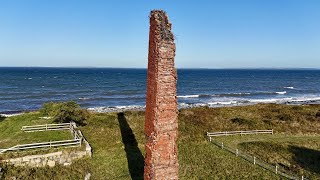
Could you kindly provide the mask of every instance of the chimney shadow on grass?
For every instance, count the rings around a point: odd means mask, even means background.
[[[123,112],[117,114],[122,138],[122,141],[125,147],[125,150],[127,158],[129,171],[132,179],[134,180],[138,180],[143,179],[144,169],[144,158],[138,146],[138,143],[132,130],[129,125],[125,116]]]
[[[310,171],[320,175],[320,166],[319,162],[320,158],[320,151],[318,150],[311,149],[304,147],[293,146],[289,146],[289,150],[294,154],[294,161],[299,164],[299,166]]]

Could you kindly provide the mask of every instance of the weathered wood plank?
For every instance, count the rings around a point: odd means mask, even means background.
[[[251,130],[247,131],[233,131],[217,132],[207,132],[207,136],[221,136],[234,135],[241,134],[239,135],[255,134],[273,134],[273,130]]]

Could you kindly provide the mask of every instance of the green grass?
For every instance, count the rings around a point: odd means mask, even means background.
[[[50,120],[40,119],[39,113],[29,113],[29,114],[3,119],[0,123],[0,149],[4,149],[20,144],[27,144],[31,143],[44,142],[60,140],[65,140],[72,139],[72,134],[68,131],[53,131],[31,132],[23,132],[21,129],[22,126],[31,125],[45,124],[50,123],[54,123]]]
[[[266,105],[260,105],[237,107],[215,108],[198,108],[181,110],[179,116],[179,137],[178,141],[179,151],[179,166],[180,179],[281,179],[278,176],[257,166],[255,166],[213,145],[206,140],[206,131],[213,131],[239,130],[260,129],[273,129],[279,134],[271,137],[267,136],[233,137],[228,142],[230,146],[242,148],[249,153],[255,150],[256,144],[250,144],[250,148],[245,148],[247,145],[241,143],[258,142],[277,142],[282,145],[285,142],[294,142],[297,146],[301,146],[316,150],[320,141],[318,137],[320,134],[320,120],[316,115],[320,108],[320,106],[293,106],[268,104]],[[123,115],[115,113],[99,114],[93,114],[87,121],[87,125],[80,128],[84,135],[91,145],[93,149],[93,157],[76,162],[67,167],[43,168],[7,168],[6,177],[18,176],[17,171],[26,179],[45,179],[50,176],[53,179],[82,179],[88,171],[92,174],[92,179],[142,179],[143,175],[143,157],[145,153],[144,148],[145,139],[144,132],[144,112],[127,112]],[[311,162],[307,161],[302,167],[304,173],[309,172],[319,179],[319,173],[312,166]],[[21,119],[27,119],[31,121],[36,114],[27,114]],[[312,140],[313,147],[304,144],[304,138],[307,142]],[[13,118],[8,118],[1,122],[0,125],[6,121],[20,119],[17,117]],[[288,151],[279,151],[279,161],[281,154]],[[38,122],[27,122],[30,124],[39,124]],[[263,148],[268,152],[267,148]]]
[[[291,135],[276,134],[272,135],[251,135],[237,136],[217,137],[213,139],[218,142],[223,142],[227,146],[233,149],[238,149],[242,152],[249,154],[258,158],[258,159],[273,165],[278,165],[283,169],[290,174],[295,175],[301,177],[302,175],[311,179],[318,179],[320,176],[320,167],[319,163],[320,157],[320,135]]]
[[[23,132],[21,129],[22,126],[31,125],[38,125],[43,124],[54,123],[53,120],[48,120],[39,118],[41,114],[33,112],[31,113],[25,114],[8,118],[2,118],[0,121],[0,149],[4,149],[12,147],[16,145],[23,144],[35,143],[44,142],[64,140],[69,140],[73,138],[69,130],[61,131],[50,131],[28,132]],[[19,157],[26,155],[32,155],[42,153],[47,153],[56,151],[61,148],[53,148],[51,149],[37,149],[26,151],[18,151],[8,152],[0,155],[0,159],[12,158]]]

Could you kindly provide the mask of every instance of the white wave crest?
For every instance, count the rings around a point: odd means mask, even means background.
[[[209,106],[218,105],[228,105],[237,104],[240,102],[236,101],[227,101],[225,102],[212,102],[208,103]]]
[[[179,96],[176,97],[180,98],[197,98],[200,96],[198,95],[183,95]]]
[[[293,87],[289,86],[287,87],[283,87],[286,89],[296,89]]]
[[[267,103],[286,104],[308,104],[313,103],[320,104],[320,96],[312,97],[308,96],[310,97],[291,97],[281,98],[261,99],[242,99],[232,100],[232,99],[224,101],[219,101],[219,100],[207,103],[209,107],[217,107],[234,106],[251,105],[253,104],[264,103],[262,104]]]
[[[81,97],[77,99],[81,100],[89,100],[91,98]]]
[[[15,113],[13,114],[0,114],[0,116],[5,117],[11,117],[21,115],[24,113]]]
[[[127,106],[108,106],[96,107],[88,108],[89,111],[97,112],[101,113],[112,112],[121,112],[133,110],[139,110],[137,111],[145,110],[145,106],[133,105],[129,105]]]
[[[288,92],[284,91],[281,91],[283,92],[276,92],[276,94],[282,94],[280,95],[285,94]]]
[[[242,95],[250,95],[252,93],[248,93],[244,92],[246,93],[229,93],[229,94]]]
[[[320,97],[299,97],[297,98],[292,98],[292,100],[290,101],[295,102],[301,102],[316,101],[320,101]]]

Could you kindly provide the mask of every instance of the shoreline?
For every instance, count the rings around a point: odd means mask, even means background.
[[[188,109],[201,107],[216,108],[227,107],[246,106],[254,105],[259,104],[274,104],[293,105],[303,105],[320,104],[320,99],[318,100],[299,101],[275,102],[265,102],[237,103],[232,103],[228,104],[220,103],[216,103],[214,104],[210,103],[204,104],[206,103],[188,104],[179,104],[178,107],[179,110],[184,109]],[[111,106],[113,107],[103,106],[105,107],[101,107],[87,108],[87,110],[91,112],[102,113],[118,112],[133,111],[145,111],[145,106]]]
[[[298,100],[276,101],[271,99],[267,99],[263,101],[251,102],[240,102],[236,101],[224,102],[204,103],[200,103],[190,104],[182,103],[178,104],[178,108],[179,110],[184,109],[196,108],[200,107],[217,108],[226,107],[243,106],[247,106],[259,104],[274,104],[295,105],[303,105],[320,104],[320,98],[315,98],[317,99],[302,100]],[[102,113],[118,112],[133,111],[145,111],[145,106],[131,105],[127,106],[105,106],[86,108],[87,110],[91,112]],[[16,111],[12,111],[0,112],[0,117],[8,117],[17,116],[25,113],[37,111],[40,109],[36,109],[34,110]]]

